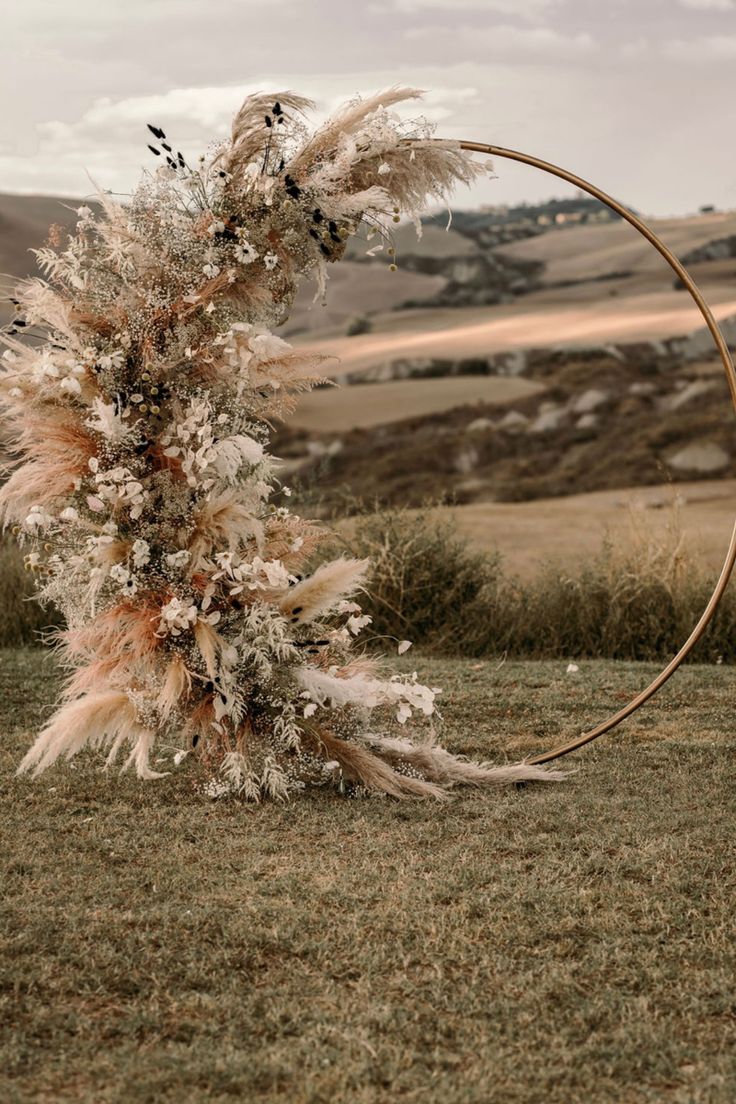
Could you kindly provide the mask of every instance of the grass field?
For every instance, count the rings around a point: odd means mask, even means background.
[[[498,252],[516,259],[545,261],[544,281],[551,284],[567,280],[597,279],[610,273],[634,270],[637,274],[657,278],[665,269],[663,260],[633,228],[621,220],[610,223],[566,227],[560,232],[550,233],[504,245]],[[651,228],[677,256],[682,257],[707,242],[729,237],[736,232],[736,211],[727,211],[679,218],[644,218]]]
[[[448,1104],[730,1103],[736,1094],[736,1006],[734,1002],[734,758],[732,670],[691,665],[624,729],[576,758],[580,771],[563,784],[460,796],[447,806],[333,798],[319,792],[292,805],[249,808],[206,802],[194,794],[188,772],[154,783],[94,773],[91,755],[33,781],[15,779],[12,771],[54,697],[56,673],[40,651],[7,651],[0,666],[3,854],[0,1097],[5,1102],[181,1102],[249,1100],[296,1103],[426,1101]],[[568,675],[565,663],[465,664],[413,659],[428,680],[444,687],[445,742],[456,750],[502,758],[541,748],[622,704],[655,670],[647,665],[591,663]]]
[[[515,503],[484,502],[437,508],[434,512],[438,518],[451,520],[459,537],[467,538],[475,548],[487,552],[499,551],[509,569],[524,579],[533,578],[539,571],[541,561],[552,560],[574,571],[583,560],[596,554],[606,535],[620,543],[631,542],[635,533],[643,530],[654,539],[664,539],[667,530],[676,525],[682,536],[682,553],[714,572],[720,568],[725,557],[734,521],[735,480],[704,480],[685,483],[605,491]]]
[[[573,288],[555,288],[526,295],[511,304],[475,307],[412,309],[377,314],[372,319],[375,331],[350,337],[328,330],[311,332],[294,342],[300,346],[338,359],[323,366],[325,376],[362,371],[403,358],[473,358],[518,349],[555,346],[576,347],[681,336],[701,327],[702,317],[690,298],[677,291],[635,287],[628,291],[624,282],[618,295],[611,296],[594,284]],[[708,301],[718,321],[735,314],[736,303],[732,280],[708,287]]]
[[[544,386],[527,379],[493,376],[470,376],[403,380],[361,385],[357,391],[354,387],[319,389],[301,397],[291,421],[293,425],[320,432],[343,432],[350,429],[371,427],[415,417],[424,417],[461,405],[478,403],[511,404],[542,393]]]

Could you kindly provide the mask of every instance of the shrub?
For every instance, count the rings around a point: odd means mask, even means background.
[[[366,315],[359,315],[352,318],[348,323],[346,329],[346,336],[356,336],[373,331],[373,322]]]
[[[662,661],[672,656],[691,632],[712,591],[715,579],[684,551],[676,511],[664,536],[650,533],[640,515],[632,514],[628,533],[604,542],[599,552],[572,571],[557,564],[543,563],[534,579],[522,581],[505,569],[501,557],[477,551],[457,535],[452,521],[428,508],[421,511],[395,509],[361,516],[352,521],[348,535],[340,538],[353,555],[371,558],[372,572],[367,593],[360,602],[373,619],[370,633],[379,644],[384,638],[410,639],[428,653],[466,657],[502,655],[535,658],[601,658]],[[0,645],[40,644],[43,630],[61,623],[60,614],[41,608],[31,597],[33,584],[14,541],[0,540]],[[736,662],[736,592],[727,590],[713,621],[692,654],[696,660]]]
[[[716,582],[684,549],[676,512],[664,535],[652,535],[641,518],[632,513],[630,531],[616,542],[605,540],[598,554],[572,571],[552,563],[543,563],[536,577],[524,582],[505,571],[500,557],[477,552],[455,535],[451,521],[439,519],[430,511],[395,510],[359,519],[349,541],[354,554],[370,556],[373,566],[365,610],[371,614],[376,635],[411,639],[427,651],[449,655],[470,656],[507,654],[514,656],[662,660],[674,654],[692,631]],[[736,599],[729,589],[693,657],[701,661],[736,661]]]
[[[23,556],[16,542],[7,536],[0,536],[0,646],[14,646],[40,644],[41,635],[45,630],[62,624],[62,616],[52,609],[44,609],[32,598],[34,587],[33,576],[24,569]]]
[[[493,630],[487,618],[500,619],[496,607],[504,588],[499,557],[476,552],[454,535],[452,524],[435,520],[430,513],[393,510],[362,517],[357,521],[350,543],[354,555],[370,557],[372,564],[368,600],[361,603],[373,618],[373,628],[378,635],[412,639],[428,650],[445,654],[480,655],[492,646]]]

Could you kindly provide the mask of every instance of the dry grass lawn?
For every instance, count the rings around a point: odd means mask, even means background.
[[[339,359],[325,364],[324,373],[337,376],[347,372],[358,372],[403,358],[446,358],[455,359],[481,357],[517,349],[554,346],[578,347],[684,335],[702,326],[702,317],[689,296],[674,290],[633,289],[615,296],[602,293],[600,284],[573,288],[558,288],[526,295],[512,304],[478,307],[401,310],[373,316],[374,332],[347,337],[332,330],[310,332],[308,336],[295,339],[295,344]],[[709,304],[718,321],[736,313],[736,297],[732,282],[712,285],[707,290]]]
[[[599,552],[609,537],[619,550],[636,542],[650,542],[675,549],[681,536],[681,555],[714,572],[722,566],[735,520],[736,480],[724,479],[619,489],[509,503],[485,502],[439,507],[407,513],[444,521],[451,519],[455,533],[482,552],[499,552],[508,571],[525,580],[534,578],[548,561],[576,571]],[[357,522],[353,517],[334,523],[339,532],[351,534]]]
[[[668,270],[659,254],[627,222],[617,222],[567,227],[559,231],[512,243],[501,248],[499,253],[518,259],[545,261],[544,281],[551,284],[566,280],[596,279],[613,272],[632,270],[655,277]],[[656,218],[644,220],[677,256],[682,257],[707,242],[736,235],[736,210],[679,218]]]
[[[349,387],[319,389],[301,397],[296,411],[289,421],[295,426],[324,433],[339,433],[349,429],[371,427],[415,417],[423,417],[462,405],[478,403],[509,404],[523,400],[544,390],[543,385],[527,379],[492,376],[464,376],[393,381]]]
[[[597,553],[608,534],[619,545],[642,532],[655,541],[662,541],[673,526],[679,528],[683,539],[682,551],[709,569],[719,569],[724,559],[735,520],[736,480],[708,481],[595,492],[519,503],[476,503],[438,509],[438,515],[451,517],[458,535],[485,551],[499,550],[510,570],[525,578],[535,576],[542,561],[553,560],[573,568]]]
[[[2,654],[2,920],[0,924],[0,1099],[9,1103],[79,1104],[254,1101],[365,1104],[422,1101],[446,1104],[730,1104],[736,1094],[736,1007],[734,1003],[734,759],[732,670],[691,665],[624,729],[577,757],[579,772],[562,785],[461,795],[446,807],[312,795],[291,805],[248,808],[207,802],[192,793],[188,771],[153,784],[94,772],[91,755],[32,782],[13,778],[13,770],[54,695],[55,672],[42,652],[19,651]],[[564,663],[456,663],[414,659],[423,674],[445,688],[446,742],[457,751],[500,757],[546,746],[617,707],[654,672],[639,664],[589,663],[567,676]]]

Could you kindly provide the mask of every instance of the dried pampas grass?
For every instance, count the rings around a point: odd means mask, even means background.
[[[339,557],[302,578],[297,574],[318,557],[326,534],[273,499],[283,488],[280,463],[267,450],[273,420],[290,413],[299,394],[322,381],[326,357],[299,351],[272,331],[287,317],[301,280],[313,275],[322,295],[328,264],[342,259],[349,239],[364,229],[390,240],[394,224],[484,171],[457,143],[435,141],[426,119],[402,121],[393,109],[422,95],[414,88],[395,86],[366,99],[354,98],[310,135],[302,118],[312,101],[293,92],[249,95],[233,121],[231,134],[192,168],[159,126],[148,124],[149,146],[158,161],[122,206],[102,194],[97,208],[78,207],[76,232],[54,231],[36,257],[50,281],[28,280],[18,289],[17,311],[47,335],[42,345],[1,334],[0,401],[18,452],[17,469],[0,493],[2,520],[17,522],[41,600],[57,602],[68,622],[56,645],[69,673],[59,706],[20,765],[33,775],[87,747],[107,749],[108,764],[126,747],[125,766],[154,779],[148,760],[157,740],[164,759],[174,744],[173,766],[196,758],[210,775],[205,793],[282,800],[312,784],[339,783],[398,797],[446,798],[449,786],[560,777],[524,763],[498,767],[457,757],[418,735],[432,725],[436,691],[412,675],[390,674],[354,644],[369,621],[354,598],[367,579],[368,561]]]
[[[151,770],[148,764],[148,756],[154,734],[138,723],[134,706],[124,690],[100,690],[68,703],[59,710],[49,724],[42,730],[33,746],[21,762],[18,773],[32,772],[34,778],[62,756],[68,760],[85,747],[109,747],[108,764],[113,761],[120,747],[127,741],[133,745],[127,765],[134,764],[139,777],[152,779],[163,776]]]
[[[354,594],[364,582],[370,565],[368,560],[356,560],[342,557],[320,567],[310,576],[289,590],[280,603],[280,611],[296,624],[304,624],[326,615],[333,610],[340,600]]]

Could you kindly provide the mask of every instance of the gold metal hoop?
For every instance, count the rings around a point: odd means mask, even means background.
[[[692,278],[679,260],[645,223],[612,197],[580,177],[554,164],[524,153],[484,143],[461,141],[461,148],[524,163],[563,179],[591,195],[617,213],[638,231],[661,255],[677,275],[697,306],[713,339],[720,356],[726,376],[734,409],[736,409],[736,370],[725,339],[707,303]],[[716,585],[704,610],[690,635],[677,653],[651,683],[622,708],[593,728],[566,742],[529,760],[533,765],[548,762],[577,750],[612,729],[630,716],[655,694],[679,667],[701,637],[712,618],[727,586],[736,560],[736,527],[735,523],[727,553]]]

